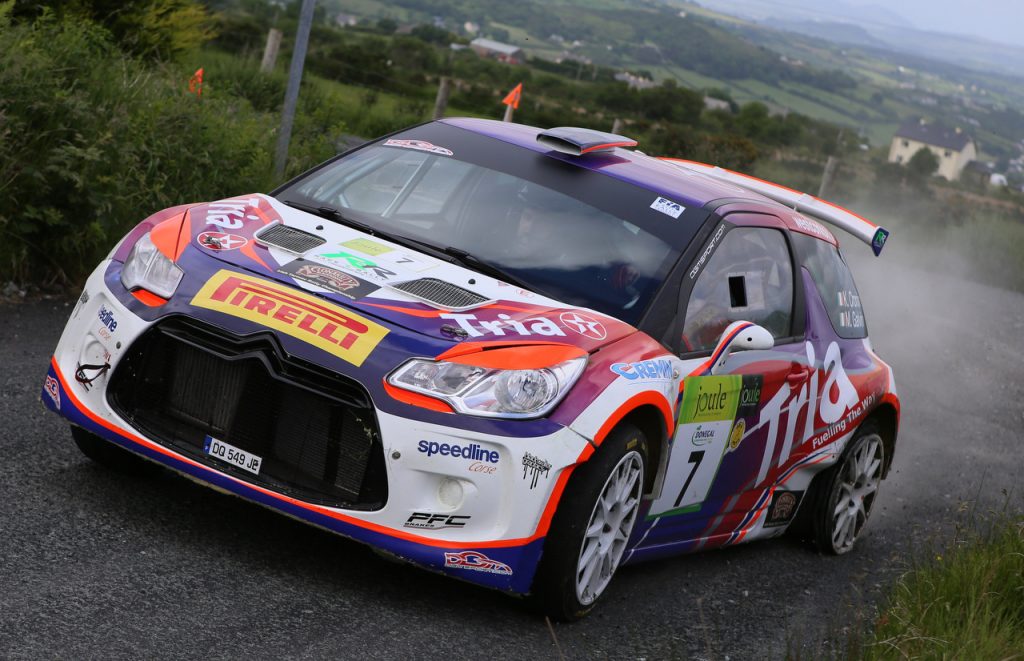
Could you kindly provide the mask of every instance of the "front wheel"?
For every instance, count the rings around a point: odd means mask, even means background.
[[[881,479],[885,458],[885,445],[875,425],[869,422],[860,428],[838,463],[822,476],[823,480],[817,491],[812,523],[815,542],[820,551],[836,555],[847,553],[852,549],[870,516]]]
[[[91,460],[110,469],[123,474],[142,477],[153,475],[159,471],[159,466],[136,455],[78,426],[71,426],[72,437],[79,450]]]
[[[591,460],[575,469],[555,516],[534,585],[534,598],[543,612],[558,620],[569,621],[581,618],[590,611],[605,592],[622,559],[637,519],[643,489],[647,450],[646,439],[641,431],[629,425],[623,425],[610,434]]]

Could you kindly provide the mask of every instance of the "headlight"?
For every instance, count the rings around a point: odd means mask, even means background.
[[[496,369],[451,362],[422,359],[409,360],[392,373],[387,380],[391,385],[442,399],[459,412],[477,416],[512,418],[535,418],[546,414],[565,396],[585,368],[587,358],[583,356],[562,362],[554,366],[537,369]]]
[[[183,276],[183,271],[159,250],[152,241],[148,232],[133,247],[121,271],[121,282],[128,290],[144,289],[166,299],[174,294]]]

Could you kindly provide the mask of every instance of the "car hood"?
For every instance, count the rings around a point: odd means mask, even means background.
[[[396,244],[293,208],[267,195],[251,194],[188,208],[178,240],[179,261],[187,273],[189,260],[212,259],[303,290],[364,314],[424,335],[456,342],[524,343],[541,341],[571,344],[590,352],[636,331],[631,325],[591,310],[573,307],[402,245]]]

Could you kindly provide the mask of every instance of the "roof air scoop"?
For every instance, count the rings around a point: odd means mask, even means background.
[[[634,147],[638,144],[636,140],[620,135],[583,128],[575,127],[557,127],[542,132],[537,135],[538,143],[555,151],[575,156],[591,153],[610,152],[616,147]]]

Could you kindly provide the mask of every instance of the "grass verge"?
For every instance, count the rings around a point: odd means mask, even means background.
[[[848,650],[851,658],[880,659],[1024,659],[1024,515],[1001,514],[977,528],[961,529],[945,552],[931,554],[901,577],[868,637],[859,648]]]

